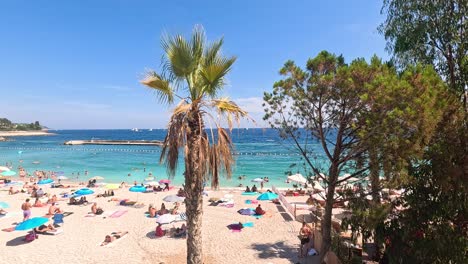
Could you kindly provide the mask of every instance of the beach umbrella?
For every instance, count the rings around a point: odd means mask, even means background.
[[[42,217],[35,217],[33,218],[32,218],[20,223],[21,224],[16,225],[15,230],[27,230],[35,228],[40,226],[48,222],[49,220],[48,218]]]
[[[263,182],[264,180],[260,178],[256,178],[252,180],[250,181],[252,182]]]
[[[107,189],[112,190],[119,189],[120,187],[120,185],[118,184],[108,184],[104,187]]]
[[[168,224],[174,222],[176,220],[176,216],[171,214],[163,214],[165,215],[161,215],[156,221],[157,223],[164,224]]]
[[[4,171],[1,173],[0,174],[2,176],[12,176],[16,175],[16,172],[12,171],[8,170],[10,171]]]
[[[9,204],[8,204],[5,202],[0,202],[0,208],[9,208],[10,207]]]
[[[238,213],[242,215],[254,215],[256,213],[255,210],[254,210],[250,208],[246,208],[238,210]]]
[[[81,196],[93,194],[95,192],[92,190],[87,188],[83,188],[81,189],[80,189],[74,192],[74,196]]]
[[[163,201],[168,202],[181,202],[185,200],[185,197],[180,197],[176,195],[170,195],[165,197],[164,196]]]
[[[60,180],[64,180],[69,179],[65,176],[58,176],[57,179]]]
[[[141,193],[146,191],[146,187],[139,185],[135,186],[133,186],[129,188],[129,191],[132,192],[136,192],[137,194],[137,202],[138,200],[139,193]]]
[[[159,186],[159,183],[155,181],[144,181],[143,184],[146,185],[155,186]]]
[[[257,197],[257,200],[270,200],[277,199],[278,197],[278,195],[274,193],[267,192],[265,193],[264,193]]]
[[[290,181],[296,182],[302,184],[303,184],[307,183],[307,179],[303,176],[301,174],[297,173],[298,174],[291,175],[286,178]]]
[[[4,166],[0,166],[0,171],[10,171],[10,168]]]
[[[101,176],[95,176],[89,179],[92,180],[102,180],[105,178]]]
[[[161,184],[167,184],[165,183],[169,184],[172,182],[168,179],[163,179],[158,182]]]
[[[143,180],[148,181],[153,181],[155,178],[152,176],[146,178]]]
[[[50,184],[54,182],[52,179],[45,179],[38,181],[37,185],[38,184],[41,185],[46,184]]]
[[[316,190],[320,191],[324,191],[325,189],[321,186],[320,182],[316,181],[314,181],[313,184],[313,188]]]
[[[144,192],[146,191],[146,187],[139,185],[135,186],[131,186],[133,187],[129,188],[129,191],[134,192]]]
[[[317,194],[313,194],[312,197],[317,200],[321,201],[325,201],[325,200],[321,195]]]

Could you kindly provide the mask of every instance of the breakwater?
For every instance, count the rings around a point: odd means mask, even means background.
[[[162,146],[163,142],[162,141],[154,140],[72,140],[64,142],[64,145],[143,145]]]

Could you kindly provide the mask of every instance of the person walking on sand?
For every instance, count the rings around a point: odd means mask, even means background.
[[[31,215],[31,210],[32,206],[29,202],[30,200],[28,197],[22,205],[21,208],[23,211],[23,222],[29,219]]]

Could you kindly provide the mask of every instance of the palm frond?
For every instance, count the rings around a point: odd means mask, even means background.
[[[168,36],[163,37],[161,44],[165,52],[167,61],[166,65],[168,65],[167,71],[169,71],[171,75],[179,79],[184,79],[193,72],[196,67],[198,62],[194,59],[194,55],[193,53],[191,44],[184,39],[182,35],[176,35],[172,37]]]
[[[233,125],[233,121],[235,121],[239,126],[240,122],[240,118],[248,118],[248,113],[242,109],[234,102],[229,100],[229,98],[221,98],[219,99],[215,99],[211,100],[211,106],[215,108],[218,112],[220,115],[224,115],[228,123],[229,128],[232,129]]]
[[[233,146],[231,138],[228,132],[224,129],[219,126],[217,128],[217,140],[209,149],[209,159],[208,163],[209,169],[209,173],[211,176],[211,185],[213,189],[217,189],[219,186],[219,174],[222,169],[225,172],[228,179],[232,177],[232,167],[234,163],[233,155],[232,154]]]
[[[150,88],[155,90],[158,97],[161,102],[170,104],[173,102],[174,98],[174,92],[168,80],[167,80],[153,71],[149,71],[140,83]]]
[[[174,111],[169,122],[167,134],[165,138],[163,143],[162,150],[160,158],[160,162],[163,163],[164,162],[167,168],[168,176],[173,177],[177,169],[180,148],[186,146],[186,137],[188,128],[187,119],[187,111],[181,111],[180,109],[185,107],[187,105],[179,104]]]
[[[223,45],[224,41],[224,39],[222,38],[216,41],[215,41],[205,50],[204,55],[203,67],[206,67],[207,65],[211,65],[215,59],[219,57],[220,55],[221,46]]]
[[[200,74],[202,78],[203,82],[203,91],[207,94],[212,97],[216,96],[216,92],[223,86],[225,85],[225,77],[230,70],[233,64],[236,60],[236,57],[226,58],[217,57],[213,59],[213,60],[210,64],[206,65],[201,69]]]

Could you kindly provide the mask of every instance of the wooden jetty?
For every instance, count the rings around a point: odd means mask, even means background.
[[[141,145],[158,146],[162,146],[163,142],[162,141],[154,140],[102,140],[98,139],[100,140],[72,140],[64,142],[64,145]]]

